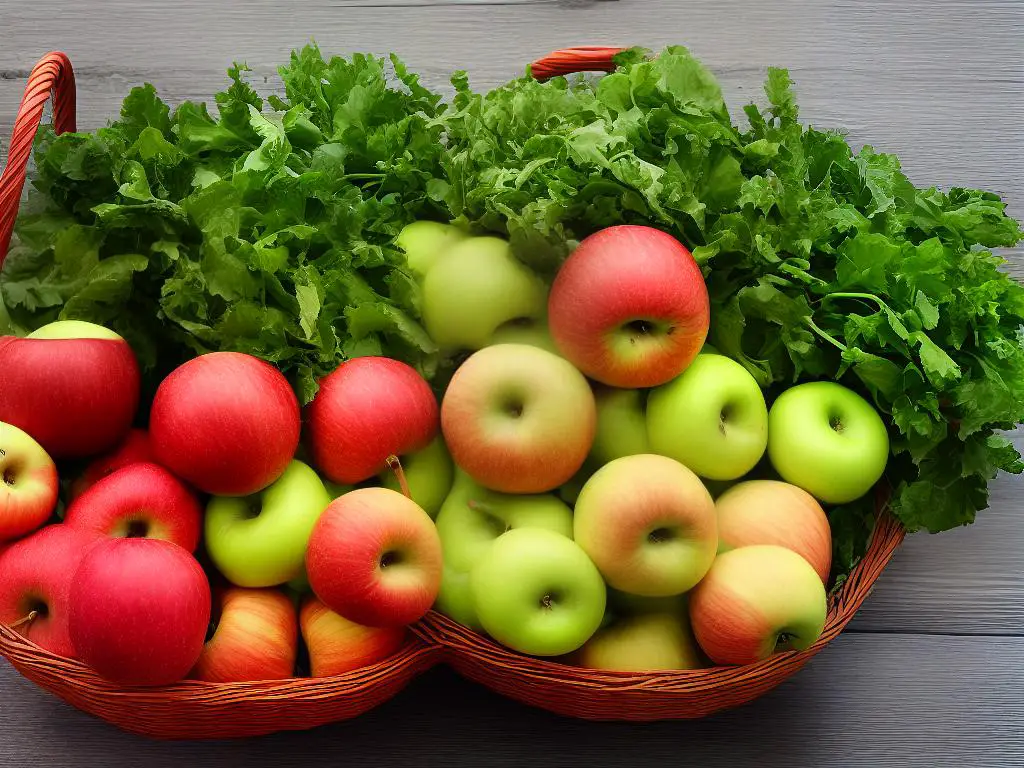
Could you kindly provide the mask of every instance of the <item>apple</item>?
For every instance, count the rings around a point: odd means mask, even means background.
[[[829,521],[824,511],[815,498],[801,488],[781,481],[765,480],[752,480],[734,485],[716,500],[720,552],[756,544],[774,544],[790,549],[804,557],[813,567],[823,581],[827,583],[831,567],[832,543]]]
[[[561,354],[551,335],[546,323],[539,320],[527,320],[523,321],[512,321],[499,326],[488,340],[487,347],[499,344],[524,344],[536,347],[560,356]]]
[[[84,471],[71,485],[69,492],[69,500],[74,500],[102,478],[123,467],[137,463],[156,463],[148,432],[142,429],[135,428],[130,430],[122,442],[110,452],[93,460]]]
[[[272,483],[285,471],[297,448],[300,429],[300,414],[297,399],[285,377],[273,366],[248,354],[229,352],[215,352],[202,355],[181,365],[161,382],[154,397],[150,418],[150,438],[158,462],[205,493],[226,496],[244,496],[258,492]]]
[[[401,494],[386,488],[362,488],[351,492],[332,502],[317,522],[310,537],[306,563],[310,584],[316,596],[332,610],[357,623],[370,626],[399,626],[412,623],[424,616],[436,599],[442,574],[441,544],[434,523],[422,508]]]
[[[581,467],[591,447],[596,429],[596,410],[593,395],[585,378],[565,359],[528,345],[506,344],[488,347],[473,354],[457,369],[444,396],[441,409],[442,431],[455,463],[483,486],[508,493],[537,493],[549,491],[568,481]]]
[[[423,322],[428,333],[442,350],[479,349],[486,346],[499,327],[510,322],[528,320],[538,321],[544,317],[548,291],[543,281],[514,256],[508,242],[498,237],[471,237],[455,244],[444,257],[435,262],[423,280],[422,309]]]
[[[646,226],[623,225],[606,228],[584,239],[561,267],[553,283],[548,303],[549,328],[562,354],[589,377],[610,386],[626,388],[654,387],[669,381],[685,370],[699,353],[709,328],[709,298],[701,271],[686,247],[664,232]]]
[[[827,598],[822,580],[814,569],[803,557],[788,549],[774,545],[750,545],[719,554],[706,576],[692,592],[690,598],[690,615],[695,636],[701,648],[714,663],[721,665],[743,665],[763,660],[777,651],[806,649],[816,641],[823,631],[827,610]]]
[[[411,271],[421,277],[425,276],[435,263],[446,256],[453,246],[467,237],[466,233],[457,227],[437,222],[424,220],[412,222],[404,227],[396,239],[396,245],[405,252],[408,265]]]
[[[473,609],[468,576],[474,565],[487,554],[492,543],[506,531],[517,528],[544,528],[571,539],[573,531],[573,515],[568,506],[554,495],[507,495],[485,489],[459,469],[452,491],[446,499],[436,519],[437,532],[441,542],[444,562],[443,574],[436,607],[442,612],[464,625],[476,629],[481,628]]]
[[[714,502],[698,477],[679,462],[659,455],[642,454],[617,459],[605,465],[588,480],[580,494],[575,507],[574,539],[593,561],[611,587],[634,594],[654,597],[681,594],[696,585],[709,569],[715,557],[718,543]]]
[[[318,475],[306,464],[293,460],[280,477],[266,489],[249,497],[213,497],[208,504],[205,522],[206,547],[213,564],[233,584],[243,587],[270,587],[285,583],[301,575],[311,534],[316,523],[332,501]]]
[[[58,474],[54,462],[42,446],[23,430],[10,424],[0,422],[0,542],[8,541],[19,538],[42,526],[50,517],[56,506],[59,488]]]
[[[597,415],[597,428],[590,454],[590,461],[599,467],[615,459],[626,456],[652,453],[649,440],[646,413],[646,392],[634,389],[618,389],[602,387],[595,392]]]
[[[216,683],[278,680],[293,678],[298,648],[298,624],[296,610],[291,600],[282,592],[272,589],[227,588],[218,591],[215,597],[216,606],[213,635],[205,644],[196,664],[189,674],[190,678]]]
[[[442,504],[452,488],[454,467],[451,457],[440,434],[424,448],[417,452],[408,455],[402,462],[402,470],[409,489],[411,499],[424,509],[432,518],[436,516]],[[380,479],[383,486],[398,492],[403,491],[399,474],[391,469],[381,472]]]
[[[398,360],[371,356],[348,360],[320,381],[320,389],[305,411],[307,436],[314,464],[327,479],[338,483],[355,484],[373,477],[388,467],[389,459],[422,450],[437,436],[439,421],[437,401],[430,387],[415,369]]]
[[[558,656],[572,652],[584,644],[601,625],[606,607],[606,589],[600,573],[581,548],[568,537],[543,528],[518,528],[503,534],[490,546],[486,557],[480,558],[470,573],[470,586],[474,609],[483,627],[495,640],[516,651],[536,656]]]
[[[65,514],[65,523],[69,526],[100,535],[114,537],[144,537],[168,540],[191,552],[197,548],[202,527],[202,507],[194,494],[169,472],[156,464],[136,463],[124,467],[98,481],[69,505]]]
[[[125,437],[135,416],[140,396],[140,372],[136,358],[129,344],[118,334],[101,326],[80,321],[58,321],[42,327],[24,338],[8,338],[0,346],[0,420],[21,428],[39,442],[54,459],[82,458],[111,450]]]
[[[76,571],[69,594],[70,613],[68,621],[71,641],[81,659],[103,677],[116,684],[132,686],[157,686],[171,684],[184,678],[194,666],[202,653],[211,614],[211,592],[207,578],[198,562],[184,549],[170,542],[145,538],[105,539],[90,549]]]
[[[682,375],[651,392],[647,404],[647,422],[652,451],[675,459],[702,477],[714,480],[728,480],[740,477],[752,469],[764,454],[768,438],[768,416],[764,397],[755,379],[737,362],[724,355],[699,355]]]
[[[315,678],[336,676],[384,661],[399,651],[405,642],[406,627],[369,627],[355,623],[332,611],[314,596],[303,601],[300,617],[302,635],[309,652],[311,676]]]
[[[883,475],[889,454],[889,440],[885,423],[871,404],[855,392],[835,382],[815,381],[792,387],[783,392],[774,402],[768,417],[768,454],[772,464],[783,479],[804,489],[823,502],[834,504],[850,502],[866,494]]]
[[[91,547],[101,541],[100,537],[60,524],[46,527],[8,546],[0,555],[0,623],[9,626],[40,647],[62,657],[75,657],[76,653],[68,630],[69,592],[79,564]]]
[[[633,594],[609,588],[608,593],[608,608],[612,615],[618,619],[650,614],[670,614],[683,617],[688,621],[688,593],[659,597],[652,597]]]
[[[593,669],[628,672],[680,670],[701,668],[707,665],[693,635],[686,617],[671,613],[645,613],[621,619],[600,630],[575,653],[571,660],[577,666]]]

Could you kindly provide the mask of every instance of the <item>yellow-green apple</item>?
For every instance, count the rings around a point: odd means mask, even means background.
[[[423,509],[402,494],[385,488],[362,488],[351,492],[332,502],[314,527],[306,558],[307,571],[313,592],[332,610],[357,623],[370,626],[399,626],[412,623],[424,616],[436,599],[442,574],[441,544],[433,522]]]
[[[444,257],[435,262],[423,280],[422,313],[426,331],[443,350],[479,349],[485,346],[499,327],[512,321],[540,320],[544,317],[547,295],[545,283],[514,256],[508,243],[499,237],[470,237],[455,244]]]
[[[698,477],[683,465],[666,457],[649,453],[615,459],[597,471],[586,483],[575,505],[574,539],[591,558],[611,587],[633,594],[656,597],[683,593],[699,582],[711,566],[718,544],[714,502]]]
[[[115,471],[131,464],[140,463],[156,463],[147,430],[132,428],[119,445],[112,451],[91,461],[79,477],[74,480],[69,489],[69,499],[74,500],[98,481]]]
[[[454,245],[467,237],[464,231],[454,226],[425,220],[412,222],[404,227],[396,239],[396,245],[405,252],[407,264],[412,272],[421,277],[425,276],[436,262],[445,257]]]
[[[783,479],[806,490],[820,500],[832,504],[846,503],[865,495],[883,474],[889,454],[889,441],[885,423],[871,404],[855,392],[835,382],[817,381],[795,386],[783,392],[774,402],[768,417],[768,453],[773,465]]]
[[[651,453],[646,416],[646,392],[638,389],[618,389],[600,386],[595,392],[597,412],[597,428],[589,459],[597,467],[616,459],[626,456]]]
[[[524,344],[537,347],[560,356],[561,354],[551,335],[546,323],[541,320],[525,320],[523,321],[512,321],[498,327],[488,341],[487,347],[498,344]]]
[[[771,480],[751,480],[734,485],[716,499],[720,552],[756,544],[774,544],[790,549],[804,557],[814,568],[823,582],[827,582],[831,567],[832,545],[829,521],[824,511],[815,498],[801,488],[784,482]]]
[[[114,537],[144,537],[168,540],[192,553],[197,547],[202,527],[202,507],[193,492],[166,469],[151,463],[136,463],[123,467],[98,481],[69,505],[65,514],[65,523],[69,526],[100,535]]]
[[[702,477],[715,480],[728,480],[740,477],[752,469],[764,454],[768,438],[768,415],[764,397],[755,379],[738,363],[724,355],[699,355],[682,375],[651,392],[647,404],[647,422],[652,451],[672,458],[682,463]]]
[[[103,677],[120,685],[149,686],[166,685],[183,679],[195,665],[202,652],[211,614],[211,592],[209,583],[200,565],[190,553],[173,543],[157,539],[136,538],[104,539],[88,551],[75,574],[69,595],[69,630],[72,643],[81,659]]]
[[[0,623],[11,627],[37,645],[59,656],[75,658],[76,654],[68,629],[69,592],[78,567],[88,550],[102,539],[97,536],[59,524],[46,527],[8,546],[0,555]]]
[[[307,438],[315,466],[327,479],[338,483],[355,484],[371,478],[387,468],[389,459],[420,451],[427,447],[437,434],[439,424],[438,403],[430,387],[415,369],[399,360],[371,356],[348,360],[321,380],[318,392],[305,411]]]
[[[456,480],[437,517],[436,524],[444,559],[444,570],[436,608],[464,625],[476,629],[481,627],[473,610],[468,575],[478,560],[486,556],[492,543],[501,535],[514,528],[543,528],[571,538],[573,530],[573,513],[566,504],[552,494],[530,495],[514,495],[495,492],[478,485],[464,472],[457,470]]]
[[[19,538],[40,527],[49,519],[57,503],[59,487],[58,473],[55,464],[42,446],[22,429],[0,421],[0,542],[8,541]]]
[[[572,652],[584,644],[601,625],[606,607],[606,587],[597,568],[578,545],[563,535],[541,528],[517,528],[502,534],[490,547],[486,556],[479,559],[470,572],[470,586],[474,609],[483,627],[494,639],[513,650],[536,656],[558,656]]]
[[[606,228],[585,238],[563,264],[554,281],[548,301],[548,321],[553,338],[565,357],[591,378],[610,386],[626,388],[655,387],[676,377],[696,358],[707,335],[709,323],[709,298],[701,271],[687,248],[667,233],[645,226],[623,225]]]
[[[721,665],[741,665],[763,660],[777,651],[806,649],[816,641],[823,631],[827,610],[827,599],[823,583],[814,568],[801,556],[791,550],[775,545],[750,545],[719,554],[706,576],[690,595],[690,615],[695,636],[701,648],[712,661]]]
[[[677,613],[640,613],[619,619],[607,627],[600,629],[571,659],[575,665],[587,668],[614,671],[655,671],[697,669],[708,666],[692,634],[687,617]]]
[[[592,445],[596,424],[596,408],[591,390],[584,376],[563,358],[529,345],[507,344],[488,347],[473,354],[456,370],[442,401],[441,418],[444,437],[456,464],[483,486],[507,493],[542,493],[553,489],[570,479],[581,467]]]
[[[0,420],[18,426],[36,439],[54,459],[82,458],[111,450],[125,437],[135,416],[140,396],[140,371],[134,352],[121,336],[105,327],[80,321],[58,321],[42,327],[24,338],[0,337]]]
[[[300,621],[302,636],[309,652],[311,676],[315,678],[335,676],[381,662],[394,655],[405,643],[406,627],[370,627],[355,623],[330,610],[318,599],[311,596],[304,601],[301,608]]]
[[[442,504],[452,488],[454,467],[451,457],[441,436],[439,434],[433,441],[420,451],[408,455],[401,462],[401,470],[407,484],[411,499],[421,506],[432,518],[436,516]],[[380,479],[383,486],[402,493],[401,476],[398,472],[389,469],[380,474]]]
[[[154,397],[150,418],[150,438],[158,462],[203,492],[226,496],[243,496],[258,492],[279,478],[295,454],[300,432],[300,414],[297,399],[285,377],[273,366],[248,354],[229,352],[216,352],[202,355],[181,365],[162,381]]]
[[[217,683],[277,680],[294,677],[298,645],[298,625],[296,607],[284,593],[273,589],[225,588],[214,594],[213,635],[205,644],[198,661],[189,674],[190,678]]]
[[[206,548],[214,565],[233,584],[244,587],[271,587],[290,581],[302,573],[311,532],[331,501],[327,491],[317,474],[306,464],[293,460],[277,480],[261,492],[248,497],[213,497],[208,504],[205,525]]]

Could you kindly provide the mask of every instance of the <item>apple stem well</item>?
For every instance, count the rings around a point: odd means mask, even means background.
[[[387,467],[394,473],[403,494],[408,499],[412,498],[408,481],[400,460],[397,455],[391,454],[386,461]]]

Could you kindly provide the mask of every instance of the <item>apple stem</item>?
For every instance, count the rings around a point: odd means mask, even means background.
[[[17,629],[23,625],[29,624],[35,620],[38,616],[38,611],[32,610],[27,615],[11,624],[10,629]]]
[[[386,463],[388,467],[395,474],[402,492],[406,498],[411,499],[412,497],[406,476],[400,460],[396,455],[392,454],[387,458]]]

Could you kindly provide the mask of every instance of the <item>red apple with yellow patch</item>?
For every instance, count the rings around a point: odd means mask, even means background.
[[[342,674],[381,662],[395,654],[403,645],[406,635],[406,627],[369,627],[349,620],[331,610],[318,599],[311,596],[304,601],[300,613],[300,623],[302,635],[309,652],[311,677],[328,677]]]
[[[58,472],[54,462],[41,445],[22,429],[0,421],[0,543],[17,539],[42,526],[51,516],[58,500],[59,484]]]

